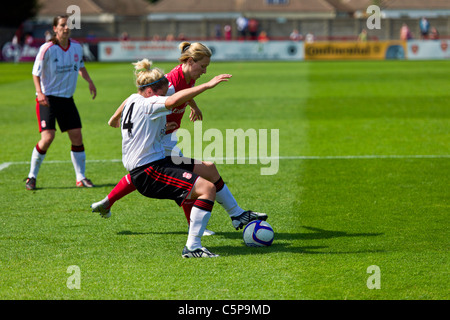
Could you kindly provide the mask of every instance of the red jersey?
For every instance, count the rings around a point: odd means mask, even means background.
[[[169,96],[181,90],[194,87],[195,83],[195,80],[192,80],[188,83],[186,83],[186,80],[182,71],[182,65],[180,64],[169,72],[166,76],[169,82],[169,88],[167,94]],[[178,128],[180,127],[182,118],[184,114],[186,107],[188,103],[186,101],[183,105],[173,108],[171,114],[167,115],[166,120],[168,122],[176,122],[178,126],[176,127]],[[166,134],[170,134],[176,130],[167,131]]]

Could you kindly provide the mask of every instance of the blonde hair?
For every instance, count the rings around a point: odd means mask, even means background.
[[[179,48],[181,51],[181,55],[179,59],[180,62],[182,63],[186,62],[189,58],[191,58],[196,62],[200,60],[205,57],[205,56],[211,58],[212,54],[211,50],[206,46],[198,42],[194,43],[187,42],[183,42],[179,44]]]
[[[145,58],[133,64],[135,69],[134,73],[136,78],[136,85],[140,90],[144,90],[146,86],[150,86],[153,90],[157,90],[164,85],[168,85],[168,81],[165,77],[164,71],[156,67],[152,69],[152,62]]]

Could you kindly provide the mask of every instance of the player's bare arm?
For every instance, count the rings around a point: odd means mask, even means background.
[[[233,75],[227,74],[222,74],[215,77],[206,83],[195,87],[183,90],[177,92],[172,95],[166,100],[165,105],[167,109],[171,109],[181,105],[186,102],[192,100],[196,96],[205,91],[213,88],[222,82],[228,81]]]
[[[49,106],[48,100],[45,94],[44,95],[41,88],[41,84],[40,77],[38,76],[33,75],[33,80],[35,87],[36,90],[38,103],[43,106]]]
[[[195,122],[193,121],[199,120],[203,120],[203,116],[201,111],[194,100],[190,100],[188,104],[189,104],[191,111],[189,117],[190,121]]]
[[[82,77],[84,79],[88,82],[89,86],[89,89],[92,96],[92,99],[95,99],[96,95],[96,88],[85,67],[81,67],[83,68],[80,68],[79,73]]]
[[[108,122],[108,125],[112,126],[110,127],[119,128],[120,126],[120,120],[122,112],[127,100],[125,100],[118,108]],[[178,126],[176,122],[168,122],[166,125],[166,130],[168,131],[173,130],[178,128]]]
[[[118,108],[110,119],[109,118],[108,125],[110,125],[112,127],[116,128],[120,127],[120,120],[123,109],[127,99],[123,101],[123,102]]]

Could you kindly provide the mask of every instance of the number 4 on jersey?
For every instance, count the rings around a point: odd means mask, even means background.
[[[133,111],[134,103],[134,101],[130,106],[126,114],[122,125],[122,129],[127,129],[130,137],[132,134],[133,123],[131,121]]]

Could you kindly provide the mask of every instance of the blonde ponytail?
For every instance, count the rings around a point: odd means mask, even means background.
[[[206,46],[202,44],[197,42],[193,43],[187,42],[183,42],[179,44],[179,48],[181,51],[181,55],[179,59],[180,62],[182,63],[186,62],[189,58],[192,58],[195,62],[200,60],[204,58],[205,57],[209,57],[209,59],[212,55],[212,54],[211,50]]]
[[[165,78],[164,73],[161,69],[157,68],[152,68],[152,62],[145,58],[135,63],[133,63],[135,71],[134,72],[136,79],[136,85],[141,91],[146,87],[150,86],[153,90],[157,90],[159,88],[163,85],[167,85],[169,81]]]

